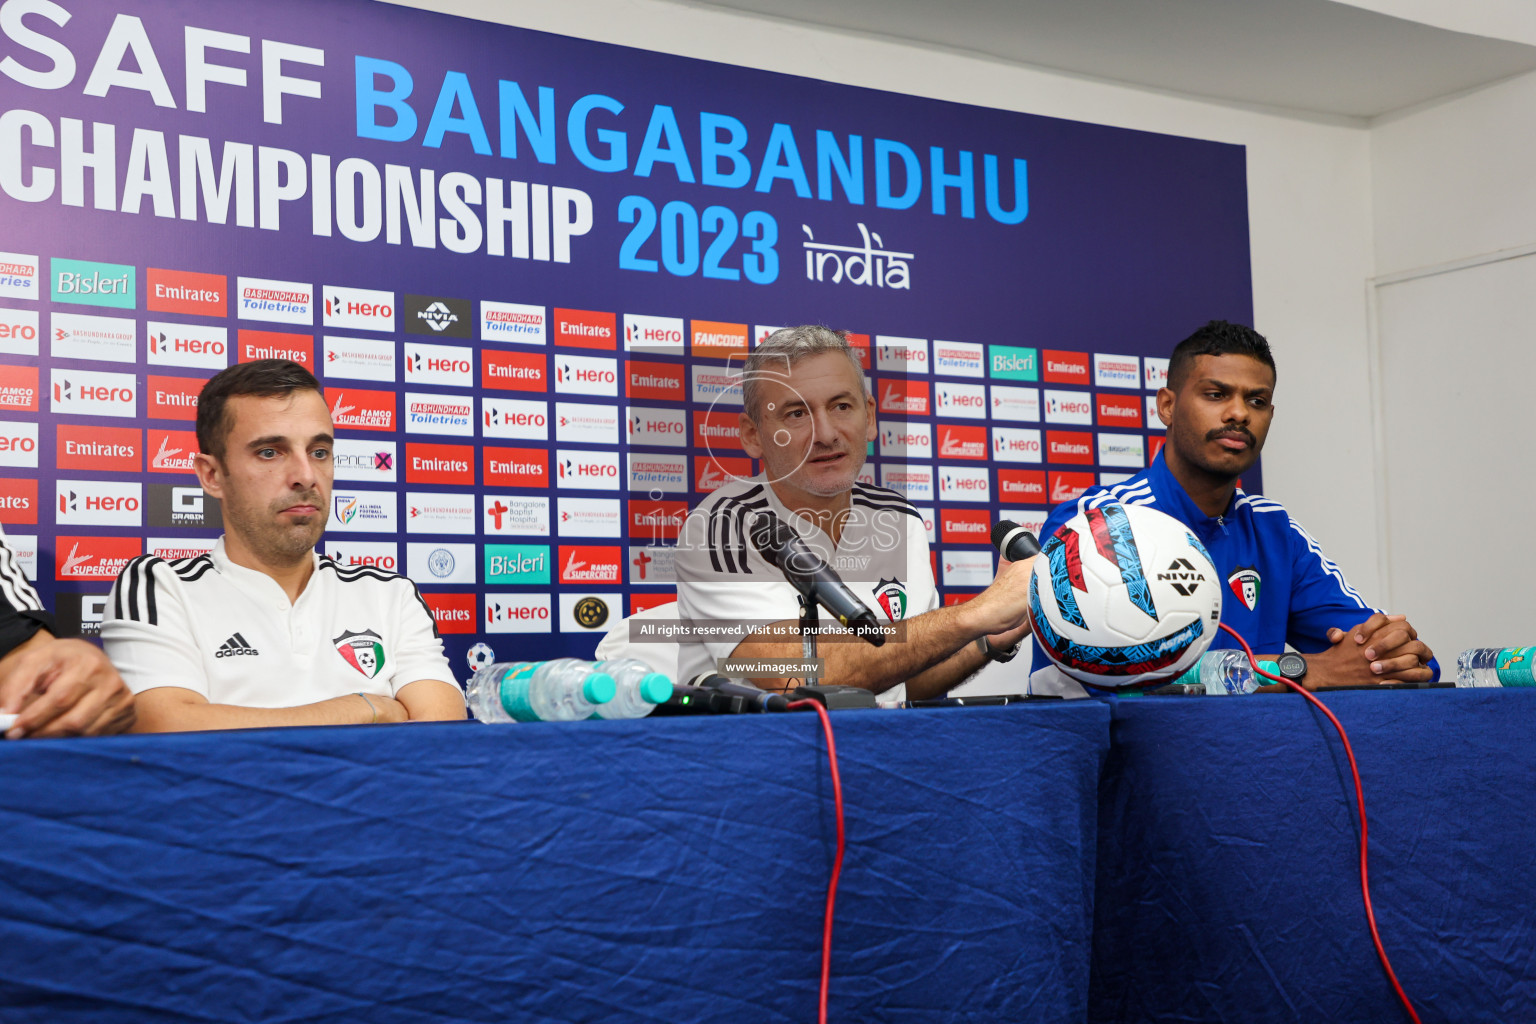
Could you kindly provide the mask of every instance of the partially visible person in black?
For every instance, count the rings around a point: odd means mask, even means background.
[[[81,639],[57,639],[53,622],[0,533],[0,713],[18,717],[3,733],[7,739],[102,735],[123,732],[135,723],[134,697],[102,650]]]

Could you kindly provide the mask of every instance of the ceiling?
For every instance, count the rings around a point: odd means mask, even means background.
[[[725,9],[994,57],[1002,60],[1237,104],[1341,118],[1368,119],[1536,69],[1536,45],[1442,29],[1329,0],[941,0],[690,0],[689,6]]]

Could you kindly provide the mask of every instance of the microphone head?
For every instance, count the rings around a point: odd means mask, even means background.
[[[770,563],[779,568],[784,568],[784,560],[795,549],[791,546],[799,540],[799,536],[786,524],[771,512],[758,512],[748,533],[754,545]]]
[[[1018,529],[1018,524],[1008,520],[999,520],[992,527],[990,536],[992,545],[997,549],[1001,550],[1006,539],[1012,531]]]

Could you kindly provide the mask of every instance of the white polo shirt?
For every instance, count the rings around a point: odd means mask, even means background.
[[[916,509],[895,491],[860,483],[853,484],[849,515],[835,549],[826,533],[787,509],[761,475],[751,479],[734,481],[709,495],[689,514],[680,533],[676,561],[679,618],[703,623],[740,625],[739,635],[709,642],[683,642],[679,649],[678,679],[687,680],[702,672],[715,670],[717,659],[729,656],[743,637],[771,622],[798,618],[799,592],[754,546],[748,537],[755,512],[770,511],[801,536],[881,619],[898,622],[935,609],[942,605],[934,581],[926,529]],[[905,700],[904,683],[879,695],[886,700]],[[837,620],[823,610],[820,623],[835,625]]]
[[[300,706],[356,692],[395,696],[400,688],[419,679],[455,682],[429,610],[409,578],[369,566],[342,567],[314,552],[315,570],[297,601],[292,602],[279,584],[264,573],[231,563],[222,537],[210,553],[169,562],[153,556],[137,557],[123,568],[110,594],[102,629],[105,651],[134,693],[168,685],[193,690],[213,703],[266,708]]]

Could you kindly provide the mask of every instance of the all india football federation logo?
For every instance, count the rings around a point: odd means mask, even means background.
[[[901,621],[905,614],[907,597],[904,584],[897,579],[881,579],[877,587],[873,589],[874,596],[891,621]]]
[[[1235,595],[1250,612],[1255,610],[1259,600],[1261,585],[1261,577],[1255,567],[1238,567],[1227,579],[1229,587]]]
[[[374,679],[384,667],[386,660],[381,636],[374,631],[365,630],[360,632],[346,631],[332,641],[338,652],[348,663],[366,678]]]
[[[344,525],[349,524],[356,516],[358,509],[358,498],[351,496],[335,496],[334,500],[335,516],[338,522]]]

